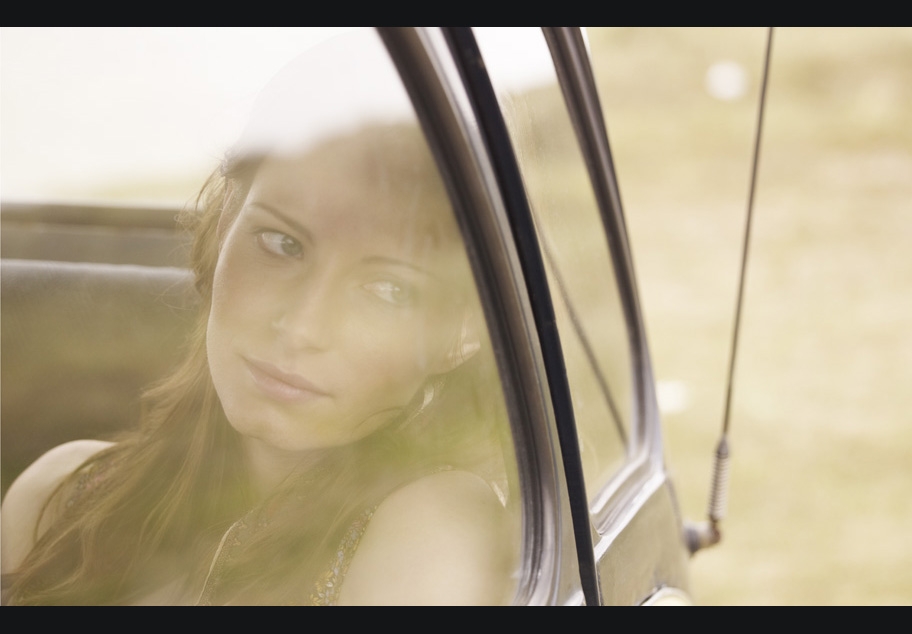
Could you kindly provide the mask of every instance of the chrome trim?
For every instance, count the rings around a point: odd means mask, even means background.
[[[681,534],[681,519],[664,466],[660,419],[656,399],[652,367],[638,295],[633,263],[611,151],[586,44],[580,29],[573,27],[543,27],[562,89],[595,189],[613,261],[618,288],[625,308],[635,393],[633,423],[635,427],[626,463],[610,482],[593,496],[590,511],[596,534],[593,538],[596,559],[599,563],[601,599],[608,602],[617,599],[615,586],[602,574],[615,568],[610,548],[616,543],[621,550],[649,548],[638,539],[631,541],[629,531],[647,515],[659,514],[665,531]],[[687,584],[685,565],[680,561],[684,548],[683,543],[679,552],[664,563],[650,561],[650,556],[638,557],[641,561],[629,562],[635,569],[624,569],[625,576],[660,583]],[[666,487],[666,495],[659,494]]]
[[[445,178],[470,253],[492,337],[501,347],[497,353],[516,445],[523,502],[523,538],[520,580],[513,602],[525,604],[550,604],[562,602],[579,587],[578,572],[573,586],[572,572],[576,554],[572,530],[565,525],[568,517],[563,472],[555,452],[558,442],[543,360],[524,279],[500,191],[467,94],[442,32],[435,28],[379,28],[380,34],[401,74]],[[573,562],[561,560],[568,532]]]
[[[596,193],[614,266],[618,289],[623,301],[629,336],[630,353],[635,390],[633,421],[635,428],[626,465],[608,484],[594,496],[590,507],[597,529],[603,538],[615,520],[616,509],[639,495],[638,490],[649,485],[657,473],[664,479],[660,422],[655,397],[652,370],[620,195],[607,133],[583,35],[578,27],[543,27],[544,34],[552,53],[557,74]]]
[[[585,157],[601,212],[612,257],[619,291],[624,301],[625,316],[630,337],[631,358],[635,366],[633,374],[636,378],[635,421],[641,424],[645,398],[643,387],[651,377],[644,374],[643,360],[648,357],[644,328],[620,195],[605,124],[584,40],[578,27],[543,27],[544,34],[552,53],[558,78],[575,128],[580,146]],[[652,427],[638,424],[636,438],[642,446],[652,448],[655,438],[651,438]]]
[[[602,559],[616,538],[641,510],[652,497],[668,480],[663,472],[655,472],[642,481],[636,480],[637,486],[632,486],[625,489],[619,489],[618,496],[606,513],[603,531],[599,533],[599,539],[595,545],[596,560]]]
[[[574,607],[585,606],[585,602],[582,590],[575,590],[560,604],[563,606],[572,606]]]
[[[687,590],[689,585],[688,572],[689,556],[684,542],[671,485],[663,475],[657,474],[629,501],[629,505],[612,523],[612,529],[598,545],[601,601],[607,605],[638,605],[658,588],[668,586]]]
[[[694,606],[693,601],[689,594],[677,588],[671,587],[660,587],[652,595],[639,605],[646,607],[655,606]]]

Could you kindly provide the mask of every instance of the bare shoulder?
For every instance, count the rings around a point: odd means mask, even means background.
[[[395,491],[377,508],[354,557],[340,593],[340,603],[361,604],[479,604],[500,603],[507,599],[513,565],[509,517],[496,494],[482,478],[466,471],[446,471],[422,478]]]
[[[43,521],[42,512],[51,496],[65,478],[72,473],[85,461],[100,451],[109,447],[112,443],[95,440],[77,440],[57,446],[44,454],[33,463],[13,482],[4,498],[0,518],[0,560],[3,572],[8,572],[17,567],[34,545],[38,534],[39,519],[44,529],[50,522]]]

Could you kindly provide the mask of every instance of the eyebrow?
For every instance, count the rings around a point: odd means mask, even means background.
[[[274,207],[268,204],[254,200],[248,205],[262,210],[274,216],[296,231],[312,244],[314,243],[313,235],[305,226]]]
[[[303,225],[286,214],[271,205],[255,200],[249,203],[249,206],[255,207],[274,216],[298,232],[311,244],[315,243],[312,232]],[[438,276],[425,268],[407,261],[390,257],[377,255],[366,258],[364,263],[371,264],[382,264],[405,267],[430,277],[440,279]]]
[[[372,256],[365,259],[365,263],[370,264],[383,264],[408,268],[422,274],[430,277],[439,279],[439,277],[424,267],[414,264],[405,260],[383,256]]]

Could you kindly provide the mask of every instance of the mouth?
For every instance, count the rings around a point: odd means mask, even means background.
[[[254,383],[265,394],[275,399],[290,402],[303,402],[330,396],[330,394],[302,376],[294,373],[285,372],[274,365],[262,361],[243,358],[246,368]]]

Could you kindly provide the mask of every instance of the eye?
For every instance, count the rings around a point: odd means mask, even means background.
[[[302,245],[299,241],[284,233],[276,231],[260,231],[257,235],[257,240],[262,248],[273,255],[285,257],[300,257],[303,251]]]
[[[396,282],[389,280],[379,280],[364,285],[363,288],[380,299],[391,304],[399,306],[408,306],[413,304],[416,298],[416,294],[414,290],[410,285]]]

